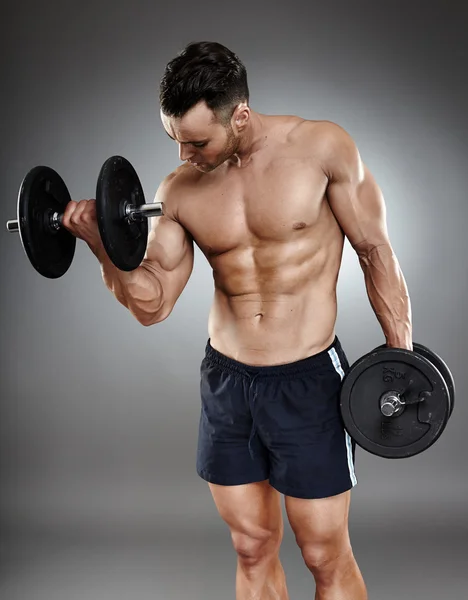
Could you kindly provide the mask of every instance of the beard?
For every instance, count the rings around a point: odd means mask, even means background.
[[[215,163],[206,164],[205,168],[203,169],[205,172],[212,171],[222,164],[227,160],[233,156],[239,149],[240,141],[236,136],[234,132],[230,123],[226,127],[227,139],[224,147],[217,159]]]

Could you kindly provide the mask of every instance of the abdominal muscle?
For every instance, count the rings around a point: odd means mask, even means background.
[[[334,339],[337,310],[336,287],[341,251],[337,246],[335,239],[334,249],[328,249],[305,260],[301,251],[297,253],[299,259],[294,260],[294,253],[281,251],[276,252],[270,247],[254,251],[250,249],[236,250],[229,256],[220,256],[210,261],[213,267],[215,283],[215,293],[208,324],[211,345],[221,353],[245,364],[261,366],[283,364],[300,360],[317,353],[330,346]],[[287,264],[283,264],[285,257],[289,258]]]

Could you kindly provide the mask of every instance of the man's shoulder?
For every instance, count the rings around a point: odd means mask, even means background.
[[[319,147],[324,148],[338,144],[346,143],[350,138],[349,133],[339,124],[335,122],[327,120],[321,120],[299,119],[295,127],[291,130],[290,137],[292,142],[301,143],[313,143]]]
[[[312,121],[304,119],[295,129],[291,134],[291,141],[300,147],[303,152],[308,156],[314,157],[327,175],[338,172],[344,169],[353,168],[360,162],[359,152],[354,140],[348,131],[336,122],[328,121]]]
[[[158,201],[173,202],[175,198],[187,184],[192,182],[197,172],[187,164],[182,164],[165,176],[159,185],[157,192]]]
[[[165,192],[170,192],[173,188],[177,187],[182,184],[190,178],[194,171],[188,164],[184,163],[175,168],[174,170],[165,176],[160,185],[164,188]]]
[[[197,171],[188,164],[181,164],[163,178],[158,187],[154,202],[164,202],[164,212],[166,217],[178,222],[178,217],[180,201],[188,187],[194,183],[196,177],[199,176]]]

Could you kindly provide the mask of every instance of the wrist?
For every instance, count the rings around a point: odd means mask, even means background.
[[[105,262],[110,260],[104,247],[101,240],[93,242],[87,242],[89,247],[100,263],[102,264]]]
[[[413,346],[412,339],[405,338],[403,339],[387,339],[386,344],[387,347],[392,348],[404,349],[408,350],[413,351]]]

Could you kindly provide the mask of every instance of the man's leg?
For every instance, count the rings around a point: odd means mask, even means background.
[[[269,485],[268,480],[244,485],[225,486],[209,484],[218,512],[230,528],[232,541],[237,554],[236,600],[289,600],[284,572],[278,556],[284,530],[281,506],[281,495]]]
[[[289,521],[295,534],[296,540],[306,564],[313,575],[316,583],[316,591],[315,600],[368,600],[367,591],[360,571],[353,554],[348,531],[348,518],[351,492],[348,491],[338,495],[321,499],[303,499],[286,496],[285,503]]]

